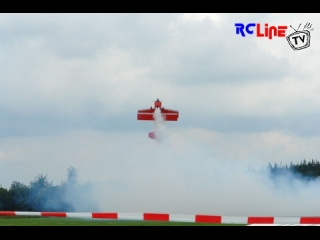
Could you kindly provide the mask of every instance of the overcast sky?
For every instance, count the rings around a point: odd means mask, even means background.
[[[172,180],[184,186],[190,181],[198,191],[203,185],[202,181],[197,182],[205,172],[210,175],[218,165],[231,162],[259,167],[270,163],[297,163],[302,160],[320,159],[320,67],[320,35],[320,14],[118,14],[2,14],[0,16],[0,184],[7,189],[14,180],[28,184],[38,174],[44,174],[56,184],[66,177],[66,171],[69,166],[78,168],[80,180],[111,184],[115,193],[120,189],[138,193],[142,182],[148,182],[149,174],[144,176],[144,172],[153,172],[158,176],[172,169]],[[297,51],[292,50],[285,38],[259,38],[254,35],[243,37],[236,35],[235,23],[255,23],[288,26],[286,36],[294,32],[293,28],[301,30],[307,22],[312,24],[310,47]],[[161,145],[148,138],[148,132],[153,130],[153,123],[136,121],[137,110],[150,107],[157,98],[163,101],[163,107],[178,110],[180,114],[179,121],[166,123],[169,142]],[[116,206],[110,210],[145,211],[143,207],[132,205],[132,209]],[[206,159],[213,159],[209,165],[203,164],[202,156]],[[165,187],[174,192],[169,182]],[[188,212],[186,207],[177,210]],[[130,189],[132,181],[137,185]]]

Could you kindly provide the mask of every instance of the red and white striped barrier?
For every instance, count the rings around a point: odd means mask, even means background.
[[[68,213],[70,212],[30,212],[8,211],[0,211],[0,216],[33,216],[52,217],[75,218],[105,219],[112,220],[126,220],[149,221],[179,222],[209,223],[216,224],[262,224],[266,225],[273,224],[271,225],[292,224],[320,224],[320,217],[278,217],[256,216],[243,217],[233,216],[225,216],[203,215],[170,214],[156,213],[120,213],[98,212]]]

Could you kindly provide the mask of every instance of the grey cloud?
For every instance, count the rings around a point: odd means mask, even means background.
[[[153,128],[152,122],[136,122],[136,110],[143,108],[148,108],[157,97],[164,101],[165,107],[180,110],[180,118],[178,122],[168,124],[173,128],[198,127],[223,132],[261,132],[275,130],[291,132],[300,136],[314,136],[319,135],[316,91],[319,87],[317,83],[317,52],[306,51],[298,53],[291,51],[287,56],[281,52],[277,55],[258,45],[252,39],[235,36],[234,22],[263,22],[269,20],[268,14],[222,14],[220,22],[213,23],[208,19],[200,21],[178,21],[180,14],[5,14],[0,17],[1,42],[0,47],[0,111],[0,132],[2,137],[52,134],[69,130],[94,129],[104,132],[120,130],[131,131],[141,131],[144,135]],[[302,76],[288,75],[288,71],[294,70]],[[283,84],[287,77],[291,77],[293,85],[289,83]],[[301,71],[298,67],[302,60],[304,64]],[[308,71],[310,75],[302,75]]]
[[[199,21],[184,23],[179,24],[171,35],[171,37],[161,53],[161,56],[155,57],[155,61],[152,68],[147,77],[161,79],[158,81],[169,82],[172,84],[187,85],[195,85],[216,82],[227,82],[229,81],[234,82],[257,81],[263,79],[280,79],[287,74],[289,66],[289,62],[287,58],[278,58],[259,48],[249,37],[245,38],[235,35],[234,22],[229,21],[220,26],[214,26],[209,20]]]
[[[310,136],[320,136],[320,129],[317,124],[320,120],[320,115],[316,113],[312,114],[307,114],[303,116],[288,115],[284,117],[260,116],[242,116],[222,115],[214,118],[208,119],[201,118],[197,119],[192,115],[187,117],[180,122],[179,127],[200,127],[219,132],[242,132],[251,133],[256,132],[281,131],[291,133],[301,137]]]
[[[288,61],[284,59],[279,59],[257,48],[249,38],[244,40],[235,35],[233,18],[244,19],[245,15],[228,16],[232,19],[225,22],[222,21],[221,26],[214,26],[209,20],[182,22],[178,23],[179,14],[39,14],[24,14],[13,17],[9,13],[7,17],[9,26],[12,19],[12,29],[2,29],[3,34],[14,32],[21,39],[20,44],[31,38],[40,39],[44,46],[59,57],[66,58],[95,58],[96,54],[112,46],[131,52],[135,60],[134,64],[138,66],[145,66],[149,65],[152,69],[146,77],[160,79],[165,82],[175,83],[184,85],[189,84],[193,85],[215,81],[242,81],[284,77],[288,67]],[[19,28],[24,28],[24,32],[29,34],[27,38],[20,32]],[[253,15],[252,19],[256,18],[261,15]],[[41,30],[47,25],[45,32]]]
[[[200,128],[217,131],[223,133],[239,132],[250,133],[255,133],[273,131],[282,131],[294,134],[301,137],[320,136],[320,129],[317,124],[320,120],[320,115],[316,113],[312,114],[306,114],[301,116],[291,115],[287,115],[283,117],[267,116],[250,116],[224,115],[205,117],[207,115],[199,112],[179,108],[180,114],[180,118],[178,122],[173,122],[167,123],[168,127],[172,129],[183,128]],[[73,118],[51,117],[47,117],[40,115],[32,117],[10,116],[2,117],[0,131],[1,137],[13,135],[19,135],[23,136],[30,135],[50,135],[69,130],[77,130],[86,129],[97,130],[105,132],[122,130],[123,131],[140,131],[146,135],[150,131],[152,131],[154,127],[152,122],[136,120],[136,109],[130,111],[116,116],[104,117],[97,115],[90,114],[82,115]]]
[[[116,14],[110,13],[75,13],[73,14],[6,14],[2,16],[2,20],[5,24],[0,28],[0,32],[8,39],[7,44],[14,42],[18,42],[22,44],[27,38],[40,38],[58,57],[67,58],[94,58],[96,54],[111,46],[119,47],[128,51],[138,51],[137,56],[144,54],[154,54],[156,46],[163,44],[168,37],[168,25],[173,21],[178,18],[179,14],[132,14],[120,13]]]

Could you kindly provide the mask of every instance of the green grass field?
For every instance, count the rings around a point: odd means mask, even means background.
[[[119,221],[121,220],[115,221],[111,220],[83,219],[64,218],[44,217],[0,217],[0,227],[3,226],[246,226],[239,224],[213,224],[191,223],[169,222],[143,221]]]

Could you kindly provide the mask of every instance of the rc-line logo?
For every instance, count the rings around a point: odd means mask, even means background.
[[[264,30],[260,23],[251,23],[247,24],[239,23],[235,23],[236,30],[236,34],[246,38],[246,34],[251,35],[256,34],[256,37],[265,37],[271,40],[275,37],[281,37],[286,38],[290,46],[293,50],[300,50],[306,48],[310,46],[310,41],[311,37],[310,35],[310,31],[313,31],[312,24],[306,23],[303,30],[299,31],[300,25],[296,31],[290,24],[291,28],[295,30],[295,32],[291,34],[286,37],[286,30],[289,28],[285,25],[273,26],[269,26],[269,24],[264,24]]]
[[[267,37],[271,40],[273,37],[274,36],[281,37],[285,37],[285,31],[287,28],[287,26],[270,26],[269,28],[268,24],[265,24],[264,27],[265,27],[263,31],[261,27],[259,22],[258,24],[255,23],[250,23],[245,26],[244,24],[240,23],[235,23],[236,31],[236,35],[241,34],[243,38],[244,37],[246,36],[245,33],[253,35],[255,31],[257,37]],[[244,31],[245,28],[245,32]]]

